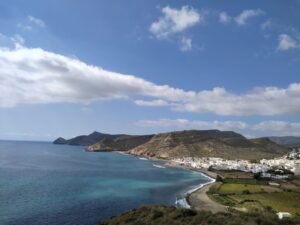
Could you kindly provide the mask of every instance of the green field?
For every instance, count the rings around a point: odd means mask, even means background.
[[[263,209],[267,207],[272,207],[276,211],[280,211],[289,212],[295,215],[300,215],[300,193],[290,191],[288,192],[283,190],[279,188],[274,188],[270,186],[255,184],[224,183],[219,183],[212,186],[210,190],[209,195],[212,199],[224,205],[240,208],[245,208],[249,210],[256,209]],[[268,191],[265,190],[270,187]]]
[[[300,194],[292,192],[282,192],[278,193],[263,193],[246,195],[240,194],[242,195],[233,195],[229,197],[234,200],[236,203],[237,207],[254,208],[262,208],[268,206],[272,207],[275,211],[282,211],[289,212],[293,214],[297,214],[296,213],[300,214]]]
[[[253,174],[249,172],[238,171],[230,170],[218,170],[218,173],[222,178],[227,179],[253,179]]]
[[[252,193],[262,192],[262,189],[260,185],[250,184],[238,184],[226,183],[219,186],[218,192],[221,194],[241,194],[245,192],[246,191],[250,191],[248,192]]]

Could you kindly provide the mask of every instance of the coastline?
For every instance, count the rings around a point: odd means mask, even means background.
[[[178,205],[181,207],[185,208],[194,209],[198,208],[198,204],[194,204],[194,201],[191,201],[193,194],[204,189],[205,188],[210,189],[208,188],[216,182],[217,173],[212,172],[205,169],[198,169],[176,163],[172,161],[168,160],[166,160],[166,166],[178,168],[185,169],[196,172],[200,173],[205,177],[209,179],[209,181],[205,183],[200,184],[197,186],[192,188],[185,193],[182,199],[178,200],[177,199],[175,203],[176,207]],[[206,190],[204,194],[208,197],[206,194]]]
[[[210,199],[206,193],[207,190],[216,182],[217,174],[211,171],[205,170],[207,169],[193,168],[185,165],[179,164],[175,162],[170,160],[158,159],[145,156],[137,155],[132,154],[127,152],[117,151],[119,154],[130,155],[140,159],[140,160],[144,160],[146,159],[156,161],[163,162],[165,166],[184,169],[200,173],[205,177],[209,179],[209,181],[205,183],[203,183],[193,187],[189,190],[185,192],[182,198],[178,199],[176,197],[175,206],[179,206],[183,208],[194,209],[198,209],[203,205],[207,205],[208,202],[210,202],[211,207],[206,207],[205,210],[208,210],[215,211],[217,210],[214,209],[219,208],[217,211],[224,211],[222,206],[215,202],[211,200]],[[198,191],[200,195],[197,195]],[[196,199],[199,198],[201,199]]]

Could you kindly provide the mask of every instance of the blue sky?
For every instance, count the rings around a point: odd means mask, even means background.
[[[237,1],[229,3],[224,1],[149,1],[133,0],[129,2],[112,0],[113,1],[11,1],[0,1],[0,139],[51,140],[57,136],[70,137],[96,130],[109,133],[120,133],[141,134],[186,129],[209,129],[234,130],[250,137],[270,135],[300,135],[300,24],[300,1]]]

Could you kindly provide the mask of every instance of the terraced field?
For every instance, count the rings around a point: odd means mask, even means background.
[[[276,211],[280,211],[289,212],[295,215],[300,215],[300,193],[295,192],[291,191],[286,191],[280,188],[267,185],[251,184],[227,183],[223,183],[212,186],[209,192],[210,198],[224,205],[238,208],[242,208],[250,210],[253,209],[263,209],[267,207],[271,207]]]
[[[277,192],[279,193],[273,192],[275,193],[263,193],[246,195],[240,194],[242,195],[231,195],[230,198],[234,200],[236,202],[236,206],[238,207],[253,208],[262,208],[268,206],[272,207],[275,211],[286,211],[291,213],[294,214],[300,213],[300,194],[292,192]]]

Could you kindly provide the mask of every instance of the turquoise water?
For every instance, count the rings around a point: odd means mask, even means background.
[[[93,225],[102,220],[127,210],[146,204],[168,204],[173,205],[177,196],[181,196],[190,188],[201,183],[206,183],[208,179],[200,174],[192,171],[166,167],[161,169],[152,165],[160,163],[114,152],[104,153],[95,153],[85,152],[83,148],[78,146],[56,145],[50,143],[36,142],[24,142],[0,141],[0,225],[42,225],[47,224],[51,225],[76,224]]]

